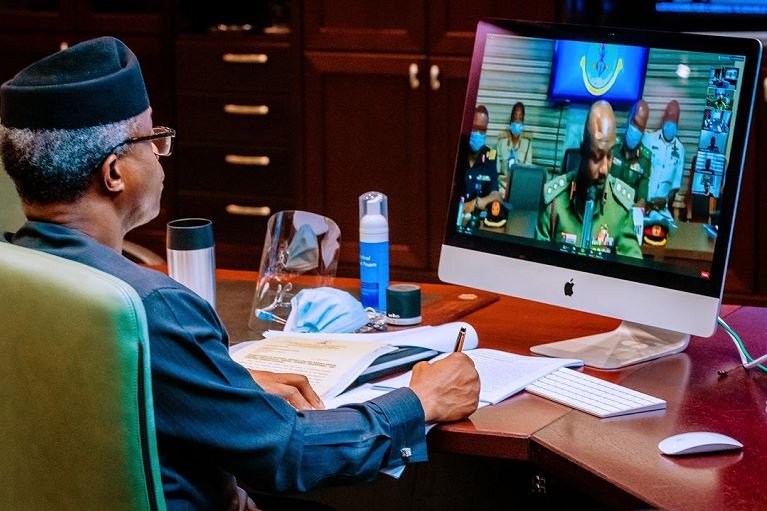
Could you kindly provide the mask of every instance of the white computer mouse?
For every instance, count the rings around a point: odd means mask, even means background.
[[[722,451],[739,449],[743,447],[743,444],[733,438],[722,434],[711,432],[687,432],[668,437],[659,442],[658,449],[664,454],[674,456]]]

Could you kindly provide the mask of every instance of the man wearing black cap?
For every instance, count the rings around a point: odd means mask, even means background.
[[[458,420],[476,410],[479,386],[478,376],[469,358],[458,352],[437,363],[416,366],[411,386],[362,404],[327,411],[303,378],[265,373],[251,374],[228,357],[226,332],[209,303],[161,273],[140,267],[120,255],[125,233],[158,215],[164,173],[158,159],[171,153],[175,131],[152,126],[151,109],[137,59],[130,49],[114,38],[100,38],[77,45],[32,64],[0,87],[0,151],[5,168],[16,184],[28,221],[16,234],[4,236],[11,243],[55,254],[99,269],[124,280],[136,289],[146,309],[150,343],[155,417],[164,492],[168,509],[225,509],[232,503],[233,476],[253,488],[280,491],[303,491],[325,482],[373,479],[381,468],[394,468],[426,459],[424,422]],[[256,506],[242,498],[235,506]],[[300,412],[269,390],[285,396]]]

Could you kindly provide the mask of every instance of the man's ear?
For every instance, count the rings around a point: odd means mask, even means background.
[[[125,187],[125,182],[123,178],[122,166],[120,160],[116,154],[110,154],[103,163],[100,170],[100,180],[107,192],[114,193],[123,191]]]

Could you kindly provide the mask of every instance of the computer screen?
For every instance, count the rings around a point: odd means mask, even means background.
[[[666,340],[636,342],[624,339],[617,345],[588,348],[602,351],[598,358],[622,351],[607,367],[653,358],[667,351],[684,349],[689,334],[708,336],[714,332],[722,293],[761,53],[760,42],[750,39],[486,19],[478,24],[458,148],[446,230],[438,274],[444,280],[622,319],[630,335],[639,330],[674,339],[673,348],[665,347]],[[575,346],[561,355],[578,356],[581,348]]]

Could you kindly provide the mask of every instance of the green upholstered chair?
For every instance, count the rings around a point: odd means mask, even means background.
[[[143,305],[134,290],[124,282],[93,268],[50,255],[0,242],[0,510],[165,510],[156,449],[146,320]]]

